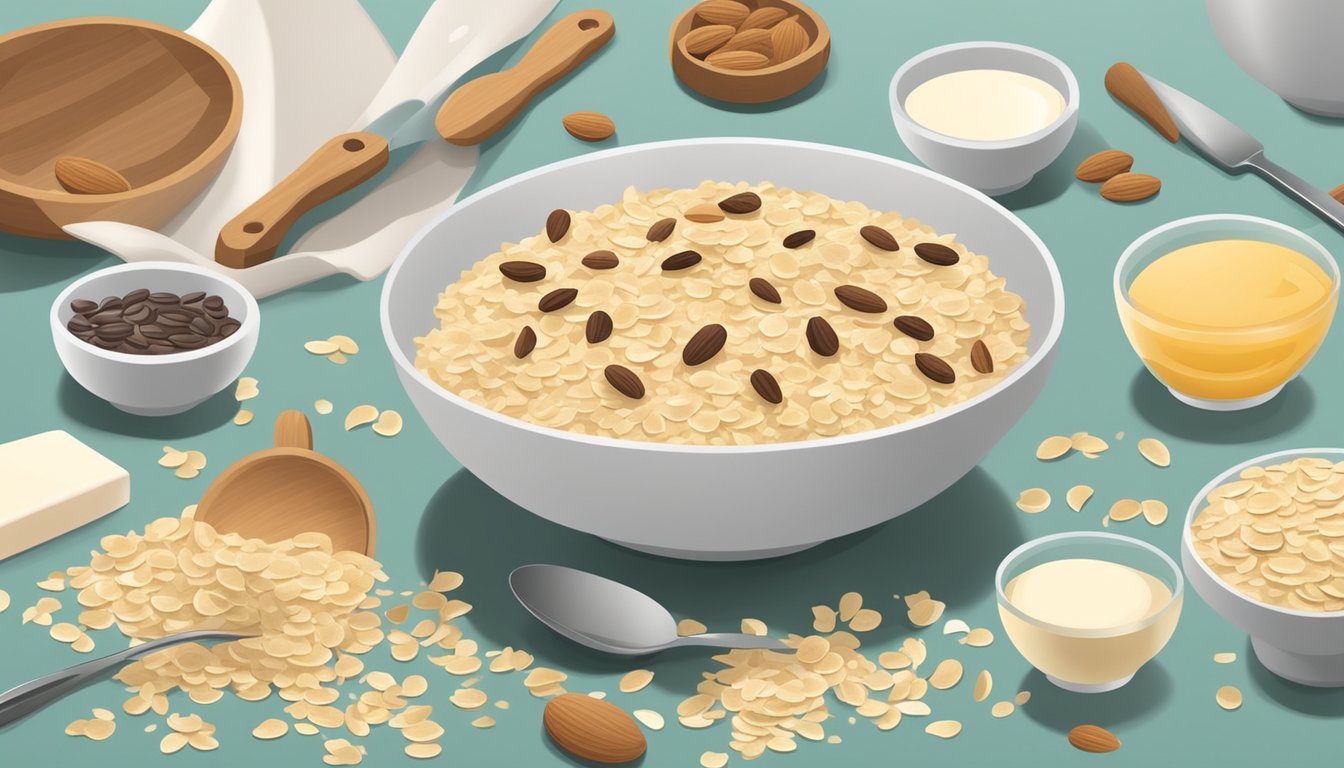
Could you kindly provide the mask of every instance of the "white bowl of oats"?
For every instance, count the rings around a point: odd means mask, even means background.
[[[1018,419],[1046,383],[1063,320],[1063,293],[1056,265],[1042,242],[1013,214],[970,188],[912,164],[844,148],[780,140],[715,138],[645,144],[593,153],[521,174],[462,201],[414,238],[389,272],[381,299],[384,336],[409,396],[430,428],[462,464],[505,497],[544,518],[644,551],[694,559],[751,559],[788,553],[889,520],[933,498],[969,471]]]
[[[1281,451],[1249,459],[1214,478],[1197,494],[1189,509],[1183,534],[1182,560],[1188,582],[1219,615],[1248,633],[1257,658],[1271,672],[1290,681],[1317,687],[1344,687],[1344,448],[1318,448]]]

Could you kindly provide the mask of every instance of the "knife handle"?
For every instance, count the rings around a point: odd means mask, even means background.
[[[1172,143],[1176,143],[1180,137],[1179,130],[1165,106],[1138,70],[1126,62],[1120,62],[1111,66],[1105,74],[1104,83],[1107,90],[1113,97],[1128,107],[1147,122],[1161,135]]]
[[[543,33],[514,67],[480,77],[460,87],[446,99],[436,116],[435,125],[442,138],[453,144],[467,146],[481,143],[509,123],[535,96],[571,71],[609,41],[615,33],[614,21],[607,11],[592,9],[573,13],[558,21]]]
[[[215,258],[218,263],[233,268],[251,267],[272,259],[278,246],[294,224],[303,214],[353,188],[375,175],[388,164],[389,146],[386,138],[370,132],[352,132],[336,136],[319,147],[300,165],[273,188],[222,227],[216,243]]]

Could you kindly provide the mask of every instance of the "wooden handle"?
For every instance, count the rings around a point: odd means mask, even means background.
[[[388,142],[381,136],[367,132],[353,132],[340,135],[326,142],[275,187],[222,227],[217,240],[215,258],[218,263],[234,268],[250,267],[273,258],[277,247],[293,225],[307,211],[355,187],[376,174],[386,166],[389,156]]]
[[[1180,139],[1179,130],[1165,106],[1138,70],[1126,62],[1120,62],[1111,66],[1107,71],[1104,79],[1105,87],[1112,96],[1132,110],[1151,125],[1160,134],[1170,142],[1175,143]]]
[[[609,41],[615,33],[614,22],[610,14],[601,10],[586,10],[567,15],[544,32],[516,65],[506,70],[480,77],[460,87],[446,99],[437,114],[435,124],[440,135],[450,143],[467,146],[481,143],[506,125],[539,93],[571,71]]]
[[[297,410],[288,410],[281,413],[277,418],[274,431],[274,445],[279,448],[296,448],[308,450],[312,450],[313,446],[311,426],[305,415]]]

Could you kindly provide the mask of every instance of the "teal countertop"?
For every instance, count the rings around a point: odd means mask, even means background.
[[[740,616],[760,617],[776,632],[808,630],[811,606],[857,590],[886,618],[863,642],[873,656],[914,633],[892,595],[927,589],[948,603],[947,616],[996,630],[994,645],[974,650],[926,629],[931,661],[950,655],[964,661],[968,678],[953,690],[929,692],[936,717],[962,720],[965,731],[948,742],[927,735],[917,717],[886,733],[832,701],[838,745],[803,743],[792,755],[766,755],[760,764],[1085,765],[1097,760],[1068,746],[1063,733],[1084,721],[1107,725],[1124,741],[1108,765],[1166,765],[1179,755],[1199,764],[1261,764],[1286,757],[1318,765],[1336,756],[1344,691],[1312,690],[1281,682],[1257,664],[1244,635],[1191,595],[1171,644],[1117,693],[1087,696],[1057,691],[1017,655],[998,626],[991,577],[1001,557],[1023,540],[1055,531],[1099,529],[1108,498],[1164,499],[1172,517],[1158,528],[1139,520],[1110,526],[1177,554],[1181,521],[1194,493],[1213,475],[1245,458],[1284,448],[1337,445],[1344,405],[1331,401],[1344,387],[1344,333],[1331,336],[1304,374],[1268,405],[1242,413],[1208,414],[1179,405],[1141,368],[1116,321],[1110,282],[1114,262],[1130,240],[1169,219],[1230,211],[1264,216],[1301,228],[1337,252],[1342,236],[1255,178],[1226,176],[1184,147],[1172,147],[1110,99],[1101,85],[1106,66],[1125,59],[1203,100],[1264,141],[1272,158],[1327,189],[1344,180],[1343,125],[1298,113],[1240,71],[1214,40],[1201,3],[960,0],[921,4],[814,0],[833,31],[833,56],[822,81],[780,107],[724,108],[703,101],[677,84],[665,58],[667,27],[689,0],[607,2],[619,28],[612,44],[486,146],[466,194],[525,170],[594,149],[562,131],[560,116],[575,110],[601,110],[617,122],[618,144],[707,135],[769,136],[832,143],[913,160],[893,129],[887,105],[888,79],[904,59],[928,47],[962,40],[1003,39],[1048,50],[1073,68],[1082,87],[1081,120],[1069,149],[1028,187],[1001,200],[1040,234],[1060,264],[1069,310],[1055,372],[1035,406],[975,470],[942,496],[896,521],[784,559],[742,564],[679,563],[633,553],[540,520],[505,501],[459,467],[418,420],[396,379],[377,324],[378,282],[332,279],[262,301],[265,329],[248,373],[261,381],[253,425],[231,424],[236,405],[228,392],[179,417],[130,418],[88,394],[65,374],[51,346],[45,318],[52,299],[73,278],[117,262],[89,245],[0,236],[0,326],[7,364],[0,365],[0,441],[63,428],[127,468],[134,479],[131,505],[67,536],[0,563],[0,585],[14,600],[0,618],[0,688],[84,659],[19,618],[48,572],[83,563],[103,535],[140,529],[155,517],[178,514],[230,462],[267,444],[275,415],[325,397],[336,403],[336,415],[313,418],[317,446],[360,476],[379,511],[379,553],[396,589],[414,589],[437,568],[461,571],[467,583],[455,594],[476,607],[460,624],[486,650],[510,645],[536,653],[537,663],[566,670],[571,691],[603,690],[624,707],[658,709],[670,725],[650,735],[646,766],[697,766],[701,751],[728,751],[728,726],[693,732],[676,724],[673,709],[715,665],[703,651],[669,653],[640,663],[657,672],[652,686],[636,694],[618,694],[617,681],[633,664],[580,650],[534,623],[511,598],[504,577],[517,564],[540,561],[574,565],[627,581],[715,629],[735,629]],[[0,733],[0,758],[65,766],[169,763],[191,766],[321,764],[322,742],[295,733],[265,744],[249,736],[257,722],[281,714],[282,700],[246,703],[231,697],[205,708],[175,694],[171,711],[197,712],[218,725],[219,751],[159,756],[162,718],[125,716],[119,685],[103,681]],[[457,681],[423,660],[399,665],[383,646],[365,657],[370,669],[426,673],[447,762],[478,767],[565,764],[540,730],[541,701],[527,695],[520,676],[487,675],[480,687],[514,705],[484,732],[447,701]],[[204,0],[51,0],[0,7],[0,31],[67,16],[114,13],[188,26]],[[1071,177],[1079,159],[1108,145],[1132,152],[1138,169],[1163,178],[1161,195],[1140,205],[1113,205]],[[1089,430],[1111,441],[1111,450],[1093,462],[1077,456],[1047,466],[1032,457],[1042,437]],[[341,430],[340,413],[363,401],[406,414],[406,429],[395,439]],[[368,10],[398,50],[413,31],[427,0],[365,0]],[[64,725],[98,705],[117,711],[117,734],[102,744],[62,735]],[[199,479],[184,482],[155,464],[164,444],[206,452],[210,463]],[[364,349],[342,368],[303,352],[303,341],[337,333],[352,335]],[[368,765],[411,765],[396,731],[380,727],[366,740]],[[1012,506],[1020,490],[1047,487],[1058,501],[1043,514],[1026,515]],[[1148,466],[1135,447],[1145,435],[1163,438],[1174,455],[1169,470]],[[1096,486],[1097,498],[1081,515],[1062,505],[1063,492],[1077,482]],[[1007,719],[992,719],[987,705],[1024,688],[1035,696]],[[969,690],[980,667],[992,670],[996,689],[989,702],[973,704]],[[1213,693],[1227,683],[1245,691],[1245,705],[1233,713],[1218,708]],[[1240,654],[1232,666],[1212,663],[1219,650]],[[557,16],[589,4],[563,0]],[[74,615],[74,594],[56,595]]]

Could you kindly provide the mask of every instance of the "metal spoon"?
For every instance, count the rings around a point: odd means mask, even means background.
[[[580,644],[605,652],[626,655],[641,655],[681,646],[703,646],[791,651],[783,642],[773,638],[735,633],[711,633],[678,637],[675,620],[665,607],[647,595],[623,584],[583,571],[556,565],[532,564],[516,568],[508,578],[516,599],[536,618],[558,633]]]
[[[234,640],[246,638],[253,635],[213,630],[200,630],[180,633],[149,641],[128,649],[66,668],[19,685],[0,694],[0,729],[33,713],[131,659],[170,646],[197,640]]]

